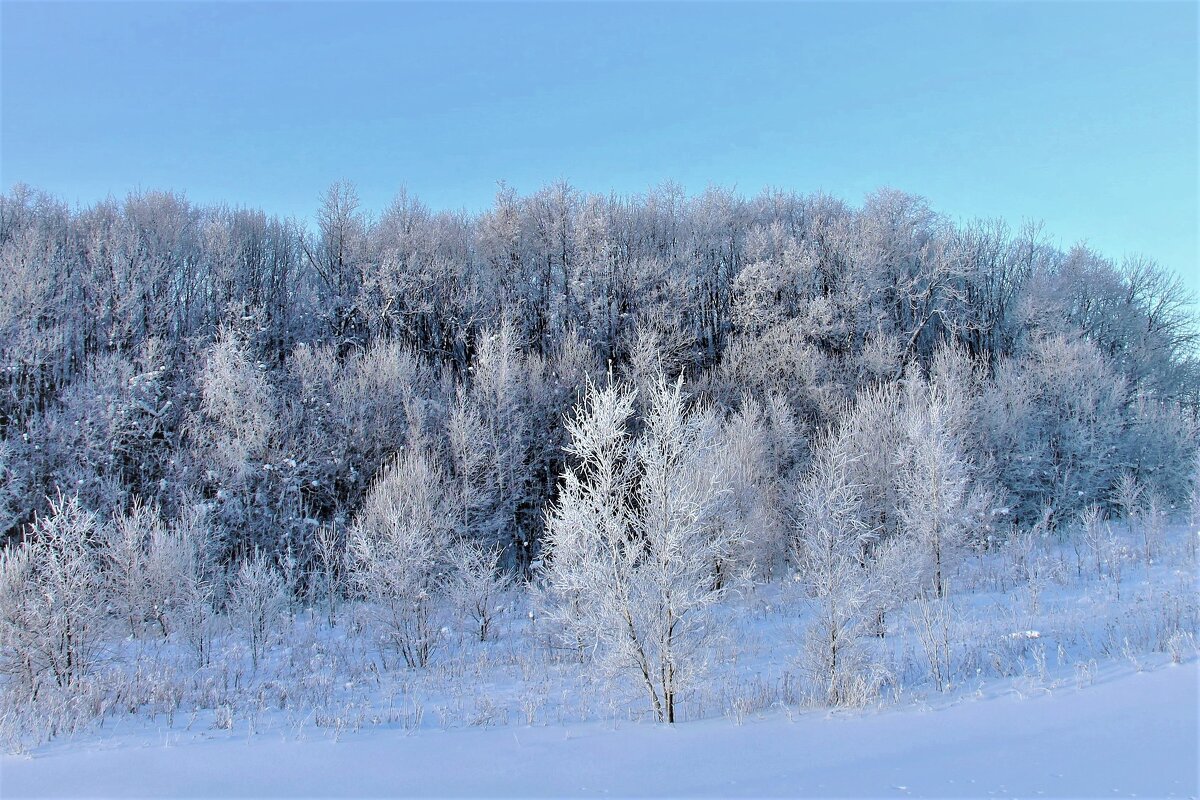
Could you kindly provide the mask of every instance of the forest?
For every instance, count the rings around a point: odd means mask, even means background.
[[[1200,315],[1179,274],[1137,255],[1115,261],[1081,244],[1061,250],[1038,224],[951,220],[914,195],[882,188],[856,206],[828,196],[770,190],[749,198],[715,187],[693,197],[669,183],[638,196],[590,195],[561,182],[524,196],[503,185],[483,213],[434,211],[402,191],[382,214],[362,208],[353,185],[340,181],[316,199],[312,222],[148,191],[79,208],[20,184],[0,197],[0,724],[6,748],[25,747],[126,714],[204,717],[228,729],[273,708],[330,729],[384,721],[418,729],[429,707],[449,726],[557,713],[596,717],[635,714],[668,723],[788,701],[829,707],[871,704],[914,685],[948,689],[973,670],[1040,669],[1037,641],[970,643],[968,593],[1017,591],[1036,614],[1054,587],[1087,580],[1129,603],[1128,575],[1167,563],[1195,566],[1196,537],[1169,533],[1200,518]],[[1060,630],[1059,661],[1085,664],[1094,652],[1194,651],[1200,611],[1187,587],[1159,594],[1142,621],[1089,642]],[[750,612],[788,616],[787,657],[758,690],[716,678]],[[605,702],[551,701],[575,681],[603,681]],[[481,701],[470,688],[499,673],[514,675],[511,695]]]

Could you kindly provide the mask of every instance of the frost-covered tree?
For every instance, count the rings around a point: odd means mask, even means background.
[[[264,519],[267,504],[259,490],[269,478],[270,462],[268,451],[279,422],[277,398],[262,363],[255,360],[245,343],[234,330],[226,329],[206,352],[197,376],[199,403],[187,424],[194,464],[190,479],[191,487],[214,500],[213,525],[227,539],[223,546],[232,551],[245,553],[257,547],[273,547],[273,520]]]
[[[345,589],[346,577],[346,549],[340,532],[333,524],[319,527],[314,537],[313,544],[314,556],[310,579],[310,595],[324,602],[326,619],[331,628],[337,621],[337,611]]]
[[[265,553],[256,550],[241,561],[230,585],[227,610],[236,627],[244,634],[249,645],[253,667],[257,669],[272,641],[282,633],[282,622],[290,600],[282,574]]]
[[[1110,500],[1121,518],[1131,525],[1135,525],[1138,514],[1142,511],[1145,488],[1138,480],[1135,474],[1130,471],[1124,471],[1112,489]]]
[[[207,506],[196,503],[185,503],[182,511],[172,523],[161,543],[156,546],[152,540],[147,566],[152,598],[165,618],[164,633],[178,636],[195,657],[198,667],[207,667],[213,652],[213,640],[217,629],[216,596],[221,581],[220,568],[216,556],[216,546],[209,528]]]
[[[532,427],[529,379],[534,378],[535,365],[522,352],[515,323],[506,317],[499,325],[485,329],[476,344],[471,400],[478,413],[477,439],[470,445],[481,452],[487,483],[480,487],[490,502],[480,509],[480,534],[515,548],[517,562],[525,559],[530,543],[517,525],[518,512],[527,492],[525,466],[526,450],[531,445]]]
[[[262,365],[255,362],[247,348],[234,331],[226,329],[208,352],[198,378],[203,419],[210,424],[205,430],[211,439],[208,444],[212,449],[211,463],[235,480],[254,467],[249,460],[265,448],[274,425],[275,399]]]
[[[899,493],[901,498],[898,509],[902,532],[923,555],[926,562],[927,581],[938,598],[944,597],[947,571],[966,546],[971,528],[973,467],[948,423],[946,401],[934,388],[922,402],[912,403],[906,411],[906,440],[899,457]]]
[[[793,514],[796,580],[814,614],[805,636],[801,662],[814,694],[829,705],[854,705],[869,701],[875,694],[881,677],[866,641],[876,625],[884,599],[879,593],[895,589],[894,583],[880,578],[899,577],[900,569],[893,570],[892,556],[903,553],[892,545],[878,557],[883,561],[868,562],[863,559],[868,545],[879,537],[863,508],[864,495],[853,468],[855,459],[853,438],[831,431],[815,447],[811,467],[796,487]],[[885,576],[877,572],[881,567],[889,570]]]
[[[782,513],[782,507],[790,459],[790,443],[778,439],[794,435],[794,431],[781,431],[775,428],[771,416],[756,400],[746,397],[738,409],[723,423],[717,457],[727,488],[718,507],[719,522],[734,531],[742,540],[731,563],[719,565],[722,579],[734,575],[755,574],[761,578],[774,575],[788,553],[788,535]]]
[[[129,511],[116,515],[106,530],[106,539],[103,550],[107,581],[114,605],[127,624],[129,635],[139,636],[144,623],[149,616],[149,582],[147,574],[147,562],[148,540],[161,537],[162,523],[157,509],[146,505],[139,498]]]
[[[1200,452],[1198,452],[1193,460],[1190,477],[1190,490],[1188,498],[1188,521],[1190,526],[1195,527],[1200,524]]]
[[[23,493],[21,489],[22,477],[19,472],[20,463],[16,454],[16,448],[9,442],[0,440],[0,535],[13,528],[20,516],[20,506]]]
[[[464,390],[460,388],[447,420],[447,436],[455,497],[453,503],[456,513],[456,530],[460,538],[481,537],[494,540],[499,539],[485,515],[494,505],[497,488],[489,468],[492,462],[487,446],[489,430],[478,410],[468,399]]]
[[[449,505],[445,475],[419,450],[409,446],[381,471],[349,529],[348,540],[351,583],[357,594],[369,602],[366,608],[384,653],[397,652],[409,668],[426,667],[440,640],[443,576],[454,524],[454,511]]]
[[[1123,425],[1122,407],[1127,388],[1124,380],[1111,369],[1097,349],[1090,341],[1058,336],[1037,340],[1023,357],[1002,362],[979,399],[985,454],[995,463],[997,480],[1013,494],[1015,520],[1020,524],[1032,524],[1047,506],[1052,510],[1052,523],[1107,495],[1119,475]]]
[[[1168,519],[1168,508],[1161,495],[1155,491],[1151,491],[1147,497],[1145,505],[1139,520],[1139,527],[1143,542],[1143,553],[1147,563],[1151,563],[1158,553],[1162,544]]]
[[[0,671],[18,681],[33,700],[45,685],[70,688],[91,671],[100,656],[106,624],[106,589],[98,549],[98,526],[94,515],[83,508],[76,497],[58,497],[50,503],[49,513],[38,516],[21,543],[0,550]]]
[[[1090,563],[1095,566],[1097,579],[1103,577],[1104,564],[1108,557],[1108,551],[1111,540],[1111,532],[1105,513],[1099,504],[1093,503],[1082,510],[1079,515],[1080,533],[1082,543],[1088,552]]]
[[[728,589],[718,585],[714,566],[730,559],[740,541],[738,535],[712,518],[724,488],[716,463],[717,433],[712,415],[686,408],[681,381],[659,383],[637,438],[630,431],[636,393],[613,383],[604,388],[591,387],[568,425],[572,461],[564,473],[557,502],[552,506],[547,523],[548,562],[544,575],[549,593],[548,615],[566,631],[570,641],[591,649],[600,665],[640,682],[659,721],[675,722],[680,691],[695,683],[720,629],[710,611]]]
[[[870,386],[860,391],[853,402],[845,404],[839,413],[840,420],[837,429],[838,447],[845,447],[851,456],[846,466],[861,495],[861,513],[869,529],[875,532],[877,540],[886,540],[900,534],[900,469],[907,444],[907,429],[904,411],[906,405],[920,402],[921,385],[919,379],[913,379],[905,386],[895,380]]]
[[[470,624],[479,641],[486,641],[494,634],[497,619],[503,611],[507,593],[513,585],[512,576],[500,567],[502,551],[499,547],[483,545],[477,542],[465,540],[452,545],[446,557],[447,571],[442,588],[448,602],[461,622]]]
[[[86,507],[104,518],[128,506],[135,496],[154,502],[166,494],[164,485],[172,476],[179,416],[162,360],[162,343],[150,340],[136,359],[114,354],[95,357],[76,381],[67,386],[54,406],[31,420],[25,434],[36,458],[31,460],[33,487],[45,486],[51,496],[58,487],[69,488]],[[39,511],[45,505],[27,497],[26,502]]]
[[[356,187],[348,181],[337,181],[325,191],[317,216],[318,235],[314,238],[303,238],[302,244],[308,265],[316,273],[326,291],[330,304],[321,311],[338,346],[357,342],[357,317],[353,304],[363,280],[367,243],[366,223],[360,210]]]
[[[1133,474],[1148,491],[1157,493],[1165,502],[1176,505],[1185,502],[1189,492],[1189,465],[1200,449],[1200,418],[1188,413],[1179,403],[1164,401],[1144,391],[1139,391],[1132,398],[1125,411],[1125,429],[1118,447],[1118,456],[1125,470]]]

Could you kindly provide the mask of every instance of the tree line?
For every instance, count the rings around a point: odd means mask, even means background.
[[[953,222],[913,195],[881,189],[856,208],[828,196],[769,191],[749,199],[717,188],[691,198],[670,184],[636,197],[590,195],[557,183],[525,197],[504,186],[482,214],[434,212],[403,192],[378,216],[361,209],[353,186],[338,182],[323,195],[312,225],[247,209],[197,205],[174,193],[144,192],[78,209],[23,185],[0,197],[0,522],[8,543],[6,590],[13,593],[70,560],[69,580],[119,586],[131,628],[169,635],[182,608],[201,656],[205,616],[226,608],[261,618],[283,595],[314,600],[335,621],[339,602],[368,599],[386,651],[413,668],[427,663],[438,636],[441,606],[452,605],[487,638],[494,595],[515,579],[535,581],[570,641],[610,637],[608,653],[641,672],[657,713],[667,719],[688,661],[677,654],[703,641],[702,614],[729,586],[801,567],[814,597],[831,597],[813,655],[836,665],[849,625],[883,624],[889,606],[921,586],[939,596],[953,554],[1078,522],[1081,514],[1127,514],[1148,504],[1164,513],[1192,501],[1200,393],[1195,302],[1178,275],[1138,256],[1116,263],[1082,245],[1057,250],[1035,224],[1013,229],[1001,221]],[[832,666],[831,698],[854,690]]]
[[[669,185],[635,198],[585,195],[559,183],[524,198],[503,187],[491,208],[477,215],[431,211],[403,193],[377,218],[360,209],[353,186],[340,182],[324,195],[313,228],[258,211],[198,206],[170,193],[142,193],[76,210],[23,185],[0,197],[0,422],[7,489],[3,527],[14,535],[61,489],[105,516],[140,499],[173,516],[193,503],[211,505],[229,550],[290,545],[308,553],[312,524],[343,524],[361,506],[373,477],[407,441],[429,437],[452,474],[483,491],[465,523],[474,533],[533,551],[562,467],[563,419],[586,381],[612,373],[641,385],[656,371],[685,376],[690,390],[731,411],[752,402],[789,418],[799,442],[837,421],[860,391],[898,380],[911,364],[928,371],[940,346],[952,346],[970,361],[991,407],[976,420],[977,455],[993,461],[1000,482],[1016,499],[1017,519],[1027,519],[1047,504],[1064,513],[1107,490],[1124,470],[1180,495],[1154,431],[1165,437],[1196,416],[1196,311],[1180,277],[1139,257],[1115,264],[1081,245],[1064,252],[1048,246],[1036,225],[1012,231],[999,221],[954,225],[915,197],[884,189],[855,209],[830,197],[768,192],[749,200],[715,188],[692,199]]]

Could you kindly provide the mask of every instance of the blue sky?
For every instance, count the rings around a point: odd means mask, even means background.
[[[1197,3],[723,4],[92,3],[4,2],[0,5],[2,64],[0,183],[27,182],[80,204],[135,188],[171,188],[201,202],[222,201],[308,218],[325,186],[343,176],[357,183],[365,206],[380,211],[402,185],[435,208],[484,208],[503,179],[523,193],[560,178],[588,191],[636,193],[670,178],[695,193],[712,182],[752,194],[767,186],[832,193],[855,203],[883,184],[926,196],[935,209],[962,218],[1042,219],[1053,239],[1064,246],[1083,238],[1110,255],[1141,251],[1190,278],[1197,289]]]

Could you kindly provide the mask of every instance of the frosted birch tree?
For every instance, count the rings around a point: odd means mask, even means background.
[[[547,523],[549,614],[576,641],[590,648],[598,663],[617,674],[632,676],[641,684],[659,721],[676,722],[678,694],[696,680],[719,633],[718,619],[710,612],[727,590],[718,586],[713,567],[729,559],[739,540],[729,528],[711,524],[722,493],[722,477],[715,467],[716,430],[712,416],[686,409],[681,380],[671,385],[659,381],[638,439],[629,434],[636,393],[613,383],[602,389],[590,387],[574,418],[568,421],[572,462],[563,475],[559,500],[551,509]]]

